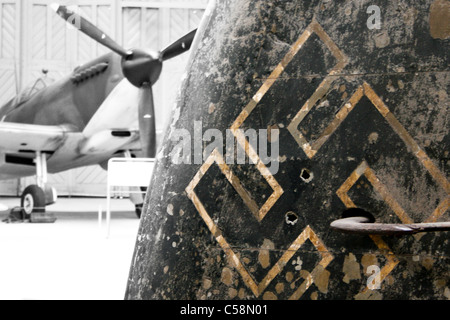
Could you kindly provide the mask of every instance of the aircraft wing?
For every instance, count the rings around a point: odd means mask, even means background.
[[[70,132],[74,132],[69,127],[63,126],[56,126],[34,125],[18,123],[0,122],[0,150],[5,151],[45,151],[49,152],[54,151],[59,148],[64,141],[67,133]]]

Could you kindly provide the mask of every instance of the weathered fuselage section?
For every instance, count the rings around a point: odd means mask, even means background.
[[[151,190],[147,198],[130,274],[126,299],[450,299],[449,232],[419,233],[415,235],[393,236],[344,234],[331,230],[330,224],[351,208],[360,208],[371,214],[377,222],[399,224],[449,221],[449,98],[449,1],[290,1],[228,0],[211,4],[194,45],[190,65],[164,145],[160,152]],[[243,149],[247,158],[245,163],[239,162],[238,155]],[[265,142],[269,146],[266,155],[260,153]]]

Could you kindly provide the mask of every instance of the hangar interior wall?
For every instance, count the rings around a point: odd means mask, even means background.
[[[69,73],[76,67],[98,56],[108,52],[108,50],[68,25],[51,10],[50,6],[55,0],[0,0],[0,106],[37,78],[41,77],[43,69],[49,70],[48,76],[56,80]],[[198,26],[205,10],[208,0],[142,0],[138,1],[114,0],[65,0],[58,3],[71,6],[127,48],[146,48],[154,50],[162,50],[171,43]],[[157,132],[160,137],[168,120],[178,91],[188,58],[186,54],[165,63],[160,81],[154,87],[157,122]],[[106,173],[99,166],[73,170],[49,176],[49,183],[57,188],[60,195],[79,196],[84,195],[103,196],[106,191]],[[28,178],[19,180],[0,182],[0,195],[19,195],[22,187],[28,185],[35,178]]]

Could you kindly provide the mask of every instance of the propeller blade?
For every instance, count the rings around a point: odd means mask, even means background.
[[[173,58],[189,50],[192,44],[197,31],[197,29],[195,29],[180,39],[175,42],[164,50],[162,52],[162,57],[163,61],[165,61]]]
[[[70,24],[74,25],[78,29],[86,35],[101,44],[125,58],[131,56],[134,52],[126,50],[116,43],[112,38],[107,35],[97,27],[84,18],[78,14],[70,10],[66,6],[60,5],[55,3],[51,5],[52,9],[65,20]]]
[[[141,144],[144,156],[144,157],[149,158],[156,158],[156,130],[155,115],[154,104],[153,91],[151,85],[144,85],[140,90],[139,113],[139,127]]]
[[[15,59],[14,62],[14,67],[15,81],[16,91],[16,95],[19,95],[20,91],[20,82],[19,77],[20,79],[19,73],[19,69],[17,59]]]

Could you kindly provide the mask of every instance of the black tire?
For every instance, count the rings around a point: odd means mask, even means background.
[[[24,191],[21,197],[21,207],[25,215],[25,218],[28,219],[30,218],[32,213],[41,213],[45,212],[46,200],[45,194],[43,190],[39,186],[35,185],[29,185]]]

